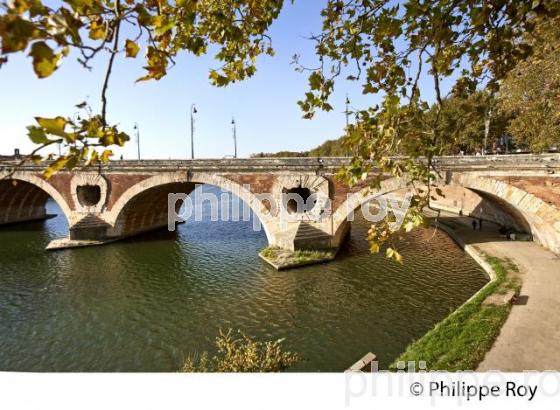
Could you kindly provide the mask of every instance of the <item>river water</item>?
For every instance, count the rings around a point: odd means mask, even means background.
[[[375,352],[384,368],[415,339],[419,337],[466,300],[487,282],[485,272],[443,233],[430,229],[414,232],[399,242],[405,261],[403,266],[368,252],[366,240],[367,224],[362,220],[354,221],[350,238],[333,263],[279,272],[258,259],[258,251],[267,245],[264,232],[254,232],[252,222],[212,222],[207,211],[202,221],[189,220],[174,233],[158,232],[105,246],[52,252],[43,250],[50,240],[67,234],[67,222],[54,202],[48,202],[48,211],[60,216],[41,222],[0,228],[0,371],[177,371],[187,355],[204,351],[214,352],[214,340],[220,329],[240,329],[249,336],[262,340],[285,338],[284,347],[299,354],[304,360],[292,369],[296,371],[343,371],[369,351]]]

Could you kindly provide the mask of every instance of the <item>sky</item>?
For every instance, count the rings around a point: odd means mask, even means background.
[[[238,157],[247,157],[253,153],[282,151],[301,151],[313,148],[327,140],[341,137],[345,124],[345,101],[347,93],[354,107],[361,108],[379,103],[379,96],[363,96],[359,85],[342,80],[337,84],[332,100],[333,112],[317,114],[313,120],[305,120],[297,103],[307,90],[307,74],[296,72],[290,64],[293,54],[301,54],[303,62],[314,65],[313,43],[305,37],[321,30],[321,11],[325,0],[296,0],[294,4],[288,1],[281,15],[270,29],[276,56],[259,58],[256,76],[223,88],[216,88],[209,83],[207,71],[220,65],[209,56],[195,57],[184,53],[176,59],[177,63],[162,80],[134,83],[143,73],[143,49],[137,59],[126,59],[120,54],[116,60],[108,94],[108,120],[130,135],[134,135],[134,123],[139,124],[141,159],[182,159],[190,157],[190,104],[196,104],[195,158],[222,158],[234,152],[231,121],[234,116],[237,124]],[[73,52],[48,79],[38,79],[33,72],[30,58],[24,55],[10,56],[8,64],[0,69],[0,154],[10,154],[18,147],[22,153],[29,152],[33,146],[28,140],[26,126],[34,124],[34,116],[51,117],[58,115],[73,117],[77,111],[74,105],[87,100],[95,112],[99,112],[101,87],[107,60],[105,55],[95,59],[91,73],[77,63]],[[123,155],[125,159],[134,159],[137,155],[136,141],[132,139],[124,148],[113,149],[116,157]]]

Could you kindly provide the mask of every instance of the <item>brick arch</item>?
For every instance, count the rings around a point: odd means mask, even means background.
[[[157,175],[136,183],[125,191],[116,201],[109,211],[104,216],[105,221],[112,226],[113,235],[118,236],[139,233],[138,231],[128,233],[127,229],[134,229],[133,223],[146,228],[139,231],[153,229],[156,225],[167,226],[167,194],[172,193],[184,193],[189,194],[199,185],[213,185],[236,195],[249,206],[262,225],[269,242],[271,242],[272,234],[269,222],[271,218],[265,206],[257,196],[236,182],[221,176],[205,173],[194,173],[188,176],[184,173],[171,173],[162,175]],[[132,206],[141,206],[136,210],[132,210]]]
[[[518,213],[524,218],[535,240],[543,246],[549,249],[555,253],[560,255],[560,210],[556,207],[546,202],[532,194],[524,190],[492,177],[482,176],[470,173],[461,173],[453,178],[454,182],[483,196],[487,196],[506,206],[506,209]]]
[[[524,228],[532,234],[536,242],[560,255],[560,209],[548,203],[528,192],[502,181],[486,176],[482,176],[472,173],[459,173],[454,175],[452,180],[453,184],[476,193],[480,198],[488,201],[517,222],[514,226],[519,229]],[[333,231],[337,236],[344,227],[349,215],[362,205],[381,195],[405,189],[407,180],[402,178],[393,178],[382,181],[380,190],[374,192],[369,188],[365,188],[349,196],[347,200],[339,207],[333,215]]]
[[[0,184],[7,184],[0,191],[0,203],[4,208],[4,214],[7,219],[10,215],[14,222],[33,219],[32,214],[38,215],[37,210],[44,207],[47,200],[51,198],[55,201],[62,211],[69,224],[72,222],[72,212],[67,202],[63,197],[60,192],[49,183],[43,179],[35,175],[21,172],[17,172],[8,179],[0,180]],[[12,183],[16,180],[16,186]]]

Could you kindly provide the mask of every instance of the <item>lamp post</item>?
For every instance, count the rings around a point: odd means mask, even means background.
[[[140,151],[140,134],[139,127],[137,123],[135,123],[134,126],[135,134],[137,145],[137,152],[138,160],[142,159],[141,158]]]
[[[482,155],[486,155],[487,153],[487,142],[490,130],[491,113],[491,109],[487,108],[485,112],[485,119],[484,123],[485,127],[484,134],[484,145]]]
[[[236,124],[234,116],[232,119],[231,125],[232,124],[233,139],[234,143],[234,158],[237,158],[237,147],[236,128]]]
[[[78,123],[81,121],[81,117],[79,111],[75,112],[72,118],[73,122],[74,133],[77,133]],[[61,142],[59,142],[58,144],[59,158],[61,155]],[[74,146],[76,146],[76,144],[74,141]]]
[[[345,102],[346,106],[345,110],[346,122],[346,127],[348,130],[349,124],[349,107],[350,101],[348,95],[349,94],[346,94],[346,98]]]
[[[190,114],[191,136],[191,159],[194,159],[194,114],[197,114],[197,109],[194,103],[191,105]]]

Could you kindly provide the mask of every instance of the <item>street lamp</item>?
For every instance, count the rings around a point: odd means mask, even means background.
[[[349,113],[350,115],[349,108],[350,101],[348,95],[349,94],[346,94],[346,98],[345,102],[346,106],[345,110],[346,120],[346,127],[348,130],[349,124]]]
[[[484,134],[484,145],[482,155],[486,155],[487,153],[487,142],[490,130],[491,113],[491,109],[487,108],[485,111],[485,116],[484,123],[485,127]]]
[[[192,103],[190,111],[191,131],[191,159],[194,159],[194,114],[197,114],[197,109],[194,103],[193,105]]]
[[[73,121],[73,125],[74,133],[77,133],[78,124],[81,120],[80,114],[77,110],[77,112],[75,112],[72,118]],[[59,142],[58,144],[59,158],[61,155],[61,142]],[[76,145],[75,141],[74,143],[74,147]]]
[[[231,121],[233,134],[234,148],[234,158],[237,158],[237,148],[236,129],[236,124],[235,119],[236,118],[232,117],[232,123]]]
[[[139,161],[141,157],[140,152],[140,133],[138,123],[134,123],[134,127],[136,139],[137,145],[137,151],[138,159]]]

